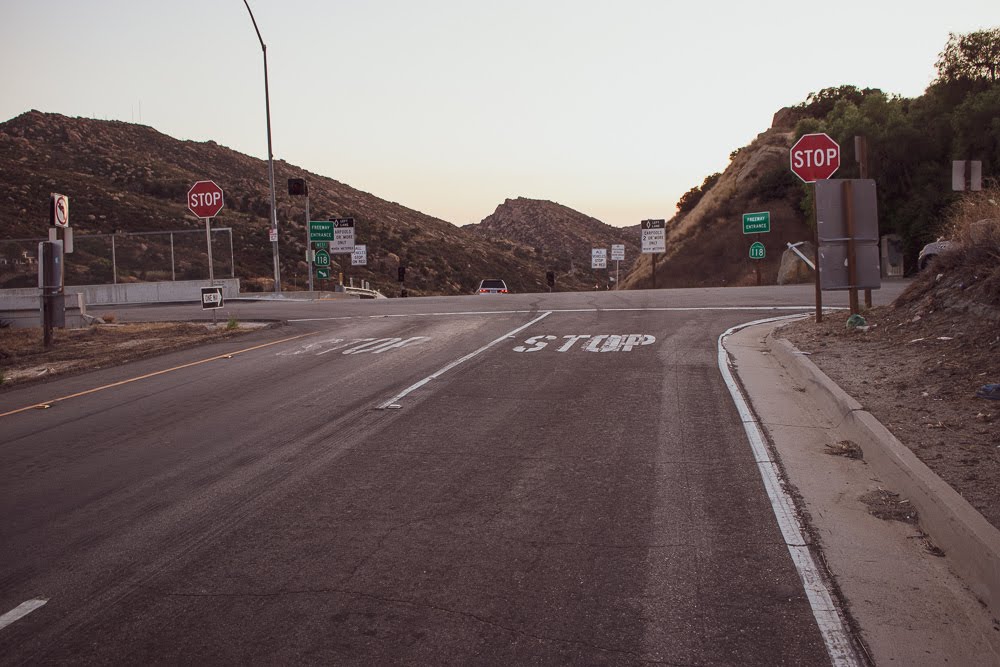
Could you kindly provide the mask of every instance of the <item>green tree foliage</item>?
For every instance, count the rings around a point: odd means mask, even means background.
[[[938,81],[944,83],[960,81],[969,81],[984,80],[996,84],[1000,70],[1000,27],[961,35],[949,33],[949,38],[936,64],[938,71]]]
[[[868,147],[867,173],[878,185],[880,232],[900,234],[904,241],[912,267],[920,247],[940,234],[945,211],[956,198],[951,189],[951,160],[958,159],[982,160],[984,177],[996,177],[1000,166],[1000,83],[996,79],[1000,42],[1000,28],[962,35],[951,35],[938,63],[939,77],[919,98],[906,99],[874,89],[859,89],[853,86],[831,87],[812,94],[798,108],[808,113],[796,126],[796,135],[826,131],[841,147],[841,166],[835,178],[857,178],[861,174],[853,144],[855,136],[866,136]],[[802,208],[812,222],[813,212],[812,188],[803,186]]]
[[[721,173],[717,172],[706,177],[701,186],[695,186],[685,193],[680,199],[677,204],[677,208],[680,213],[686,213],[692,210],[707,192],[714,186],[721,176]]]

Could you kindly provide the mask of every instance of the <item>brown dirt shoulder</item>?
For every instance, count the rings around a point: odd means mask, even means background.
[[[850,395],[856,399],[937,474],[966,499],[994,525],[1000,529],[1000,402],[975,397],[978,389],[987,383],[1000,383],[1000,332],[993,317],[980,317],[967,309],[933,310],[920,300],[906,299],[897,306],[887,306],[865,311],[868,330],[849,330],[846,325],[847,312],[829,313],[819,325],[810,318],[783,327],[780,332],[801,351],[808,352],[816,365]]]

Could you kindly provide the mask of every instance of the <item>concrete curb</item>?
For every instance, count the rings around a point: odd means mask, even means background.
[[[845,392],[787,340],[774,338],[774,331],[766,337],[769,350],[779,364],[816,399],[818,405],[844,435],[862,446],[865,459],[888,487],[910,500],[919,512],[919,523],[935,544],[944,551],[956,571],[982,601],[995,613],[1000,613],[1000,531],[991,524],[971,505],[921,461],[857,401]]]

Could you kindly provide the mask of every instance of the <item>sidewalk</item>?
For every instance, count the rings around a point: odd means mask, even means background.
[[[971,575],[971,586],[987,593],[999,550],[991,551],[996,533],[977,512],[952,501],[954,491],[917,461],[917,465],[893,465],[879,449],[890,446],[891,435],[876,423],[870,430],[858,430],[857,421],[872,418],[828,380],[817,368],[772,334],[777,324],[751,326],[728,337],[724,345],[733,359],[737,375],[784,471],[786,482],[796,499],[854,624],[875,665],[1000,665],[1000,625],[990,610],[955,572],[981,565],[986,571]],[[896,492],[906,499],[914,487],[929,495],[922,500],[921,524],[934,521],[933,528],[875,518],[859,497],[879,489]],[[852,439],[864,450],[864,460],[828,454],[827,445]],[[946,556],[935,555],[935,546],[944,550]],[[924,532],[937,536],[934,544]]]

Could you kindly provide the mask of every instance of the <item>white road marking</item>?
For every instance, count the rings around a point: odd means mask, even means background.
[[[540,321],[552,313],[548,311],[543,313],[538,317],[500,337],[474,351],[450,363],[429,376],[408,387],[398,394],[378,405],[377,409],[385,409],[398,403],[401,399],[457,366],[471,359],[494,346],[513,337],[517,334]]]
[[[30,600],[23,603],[14,609],[0,616],[0,630],[41,607],[46,604],[48,600],[39,598]]]
[[[584,341],[580,346],[581,350],[591,352],[614,352],[623,351],[628,352],[638,346],[650,345],[656,341],[655,336],[643,334],[611,335],[605,334],[593,336],[585,333],[585,335],[566,335],[562,337],[566,341],[556,352],[564,353],[572,349],[577,342]],[[519,345],[513,348],[514,353],[537,352],[547,347],[550,341],[557,340],[557,336],[547,335],[538,335],[526,339],[523,345]]]
[[[390,338],[358,338],[350,339],[334,338],[313,342],[291,350],[287,350],[277,353],[277,356],[295,356],[305,354],[312,354],[319,356],[342,350],[342,354],[359,354],[366,353],[379,354],[391,350],[417,345],[431,339],[426,336],[418,336],[405,339],[396,337]]]
[[[815,309],[815,304],[795,306],[730,306],[708,307],[664,307],[642,308],[596,308],[574,309],[557,309],[546,311],[552,313],[641,312],[678,312],[701,311],[808,311]],[[288,319],[287,322],[318,322],[367,318],[371,319],[421,317],[491,315],[532,314],[537,310],[506,310],[504,311],[475,311],[433,312],[402,314],[365,315],[317,318]],[[843,307],[824,306],[824,311],[843,310]]]
[[[732,361],[724,346],[725,339],[736,331],[749,326],[786,319],[795,316],[785,316],[760,320],[733,327],[722,334],[718,340],[718,365],[739,413],[782,535],[799,575],[832,663],[836,667],[860,667],[861,663],[852,644],[850,633],[834,602],[824,579],[813,558],[803,527],[795,510],[794,502],[781,483],[778,468],[769,451],[760,425],[752,411],[740,385],[735,381],[732,371]]]

